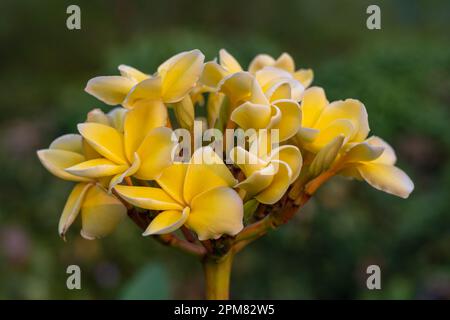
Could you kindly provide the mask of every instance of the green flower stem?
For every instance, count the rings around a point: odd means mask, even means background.
[[[231,273],[233,259],[234,253],[230,251],[224,255],[220,257],[206,255],[203,260],[203,265],[205,277],[205,283],[206,299],[211,300],[225,300],[229,299],[229,288]]]

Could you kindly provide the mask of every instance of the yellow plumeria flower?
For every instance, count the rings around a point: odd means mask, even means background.
[[[231,99],[235,101],[249,93],[251,89],[252,75],[256,78],[264,92],[269,99],[274,95],[274,99],[282,99],[280,98],[299,100],[304,89],[304,87],[298,80],[294,78],[292,74],[283,69],[272,67],[266,67],[254,72],[245,72],[235,58],[225,50],[221,49],[219,53],[219,63],[212,61],[206,63],[202,75],[199,82],[210,91],[215,91],[220,90],[229,95]]]
[[[397,158],[393,149],[390,145],[380,138],[375,136],[372,136],[362,143],[353,144],[348,147],[348,151],[344,154],[339,162],[341,170],[338,172],[344,175],[362,180],[364,180],[372,186],[377,189],[403,198],[407,198],[414,188],[414,184],[407,174],[397,167],[395,165]]]
[[[203,68],[204,55],[198,50],[193,50],[188,52],[183,52],[172,57],[159,66],[156,74],[152,76],[145,74],[134,68],[123,65],[119,66],[120,76],[102,76],[91,79],[87,84],[85,91],[107,104],[112,105],[122,104],[124,107],[131,108],[138,104],[146,103],[153,100],[160,100],[166,103],[173,103],[182,100],[196,84]]]
[[[243,229],[243,204],[241,198],[232,188],[237,182],[224,163],[210,147],[204,147],[195,151],[189,164],[177,163],[165,169],[162,175],[155,180],[161,188],[151,187],[129,186],[118,185],[114,188],[122,198],[134,205],[145,209],[161,211],[151,222],[143,235],[162,234],[169,233],[185,225],[197,233],[199,240],[216,239],[225,234],[234,235]]]
[[[287,190],[290,185],[298,178],[303,164],[302,156],[299,149],[295,146],[291,145],[284,145],[273,149],[265,143],[261,143],[262,139],[254,140],[248,151],[239,146],[231,149],[231,157],[233,161],[242,171],[247,178],[235,186],[245,190],[250,197],[254,197],[260,202],[266,204],[273,204],[280,200]]]
[[[248,71],[255,74],[259,71],[267,67],[273,67],[279,69],[284,70],[292,75],[294,79],[298,80],[305,88],[309,87],[313,80],[314,75],[312,69],[302,69],[296,70],[294,61],[292,57],[287,53],[282,53],[276,60],[269,55],[265,54],[261,54],[255,57],[250,64]]]
[[[302,114],[302,124],[296,136],[301,143],[301,146],[315,154],[340,134],[344,136],[344,144],[361,142],[365,140],[369,132],[368,117],[365,107],[360,101],[353,99],[348,99],[329,103],[322,88],[318,87],[311,87],[305,91],[301,102]]]
[[[263,92],[258,82],[254,78],[249,100],[236,107],[232,112],[229,118],[245,130],[250,129],[278,129],[279,141],[284,141],[290,138],[296,134],[300,128],[302,115],[299,104],[295,100],[287,99],[281,99],[269,100]]]
[[[58,232],[64,238],[67,231],[81,211],[82,226],[81,235],[87,239],[94,239],[103,237],[113,232],[122,219],[126,216],[126,208],[118,199],[107,193],[98,180],[72,175],[64,170],[70,167],[86,160],[81,136],[76,134],[67,134],[58,138],[51,143],[49,149],[39,150],[37,153],[41,162],[51,173],[60,178],[65,180],[77,182],[70,194],[63,210],[59,223]]]
[[[100,123],[83,123],[78,125],[79,132],[88,143],[102,157],[78,163],[64,170],[69,173],[81,177],[90,178],[113,177],[110,182],[109,189],[121,182],[125,177],[134,176],[139,179],[152,180],[161,174],[162,170],[171,164],[172,158],[172,153],[175,143],[172,130],[164,126],[167,122],[167,111],[164,105],[158,101],[154,101],[149,104],[135,106],[126,113],[123,126],[123,133],[113,127]]]

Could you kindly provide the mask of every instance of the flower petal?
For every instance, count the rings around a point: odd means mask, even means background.
[[[305,145],[311,152],[317,152],[319,151],[340,135],[344,135],[344,143],[345,145],[354,134],[355,129],[351,121],[346,119],[338,119],[330,124],[329,126],[321,130],[317,135],[314,140],[312,144]]]
[[[128,202],[138,207],[151,210],[183,210],[183,207],[178,203],[163,190],[159,188],[138,186],[130,186],[118,185],[114,188],[120,196]]]
[[[127,77],[127,78],[137,82],[140,82],[144,80],[149,78],[149,75],[146,74],[133,67],[126,65],[123,64],[119,65],[118,69],[123,77]]]
[[[77,176],[89,178],[96,178],[110,176],[120,173],[126,170],[129,167],[126,165],[119,165],[107,159],[103,158],[99,158],[79,163],[66,169],[66,171]]]
[[[211,147],[203,147],[195,151],[188,166],[185,179],[183,192],[186,203],[190,203],[192,199],[202,193],[217,187],[225,186],[230,187],[234,186],[237,182],[237,181],[219,156],[214,151]]]
[[[314,128],[321,129],[327,127],[332,123],[339,119],[344,119],[351,122],[355,130],[353,134],[349,139],[349,142],[361,142],[365,140],[369,131],[368,118],[366,108],[360,101],[353,99],[345,99],[347,100],[333,102],[328,105],[321,114]]]
[[[228,74],[228,71],[224,69],[221,65],[214,61],[210,61],[210,62],[205,63],[201,76],[199,80],[200,83],[212,89],[218,88],[217,87],[222,79]]]
[[[300,69],[294,73],[294,78],[300,82],[305,88],[309,87],[312,82],[314,78],[314,74],[312,69]]]
[[[322,112],[329,103],[324,92],[323,88],[319,87],[312,87],[304,91],[301,103],[302,113],[302,127],[313,128],[319,117]]]
[[[280,160],[287,164],[290,168],[292,172],[292,175],[290,183],[297,179],[300,173],[302,167],[303,161],[302,156],[300,150],[296,146],[290,145],[285,145],[272,150],[271,155],[271,160]]]
[[[287,53],[282,53],[278,58],[273,65],[274,67],[282,69],[292,73],[295,71],[295,64],[293,58]]]
[[[81,208],[82,226],[81,234],[85,239],[92,240],[102,238],[112,233],[127,214],[127,208],[114,196],[109,194],[102,188],[98,186],[93,186],[87,193]]]
[[[279,161],[271,161],[271,165],[275,165],[277,170],[270,185],[264,190],[255,196],[258,201],[265,204],[273,204],[280,200],[287,190],[290,184],[292,173],[291,169],[285,162]]]
[[[170,166],[164,169],[161,174],[156,180],[159,186],[165,191],[174,199],[179,203],[184,203],[183,192],[183,188],[188,164],[182,163],[175,163]]]
[[[215,239],[219,238],[222,234],[235,235],[243,229],[243,203],[240,197],[233,189],[225,187],[218,187],[203,193],[192,201],[191,206],[191,212],[186,223],[193,230],[197,233],[199,240]]]
[[[120,107],[116,107],[106,114],[110,120],[112,127],[116,129],[118,132],[123,133],[124,131],[124,120],[128,110],[124,108]]]
[[[281,113],[281,117],[280,121],[276,125],[271,128],[274,129],[279,129],[279,137],[280,141],[284,141],[290,138],[295,135],[298,131],[301,125],[302,112],[298,103],[293,100],[279,100],[272,103],[280,109]]]
[[[230,157],[233,161],[233,163],[239,167],[244,173],[246,177],[248,177],[253,174],[253,173],[262,169],[268,165],[268,163],[262,159],[258,158],[257,154],[250,152],[239,146],[234,148],[230,152]],[[252,150],[255,151],[257,150]]]
[[[109,181],[108,189],[109,193],[115,186],[123,181],[125,177],[128,177],[134,175],[140,167],[141,163],[141,161],[137,153],[134,153],[134,158],[131,166],[130,166],[125,170],[124,171],[117,174]]]
[[[223,67],[230,73],[234,73],[242,71],[242,67],[234,57],[224,49],[219,50],[220,65]]]
[[[164,211],[158,214],[151,222],[143,234],[143,236],[158,234],[164,234],[172,232],[176,230],[182,226],[186,221],[188,219],[190,210],[188,206],[181,211],[177,210],[170,210]]]
[[[100,76],[89,80],[86,86],[85,91],[100,100],[109,105],[117,105],[122,103],[128,93],[135,84],[136,82],[126,77],[118,76]]]
[[[363,162],[372,161],[380,157],[381,154],[384,153],[384,148],[380,146],[370,145],[367,141],[362,143],[358,143],[351,147],[351,149],[344,155],[342,160],[348,163]]]
[[[414,188],[414,184],[407,174],[400,169],[392,165],[373,163],[366,163],[366,164],[358,166],[358,170],[362,177],[372,186],[377,189],[403,198],[407,198]]]
[[[59,221],[58,230],[59,235],[64,238],[67,231],[78,215],[81,208],[81,205],[89,188],[93,186],[93,184],[87,183],[77,183],[71,192],[67,200],[61,216]]]
[[[160,77],[154,77],[142,81],[137,84],[132,88],[130,90],[123,102],[123,106],[130,109],[140,102],[147,101],[157,100],[161,99],[162,91],[162,81]]]
[[[381,156],[374,160],[374,162],[379,163],[391,165],[393,165],[396,163],[397,159],[395,152],[391,146],[386,142],[382,139],[376,136],[372,136],[366,140],[369,145],[376,147],[380,147],[384,149],[384,151],[381,155]]]
[[[83,155],[82,139],[81,135],[77,134],[66,134],[56,139],[50,144],[49,149],[56,149],[69,151],[78,153]]]
[[[173,152],[176,145],[174,136],[172,130],[166,127],[160,127],[151,130],[147,135],[137,151],[138,154],[141,161],[141,165],[135,175],[137,178],[145,180],[153,180],[158,177],[165,168],[172,164],[173,160]]]
[[[259,129],[263,128],[267,128],[270,122],[271,116],[272,111],[269,105],[255,104],[250,102],[246,102],[235,108],[231,114],[230,119],[236,123],[240,127],[245,130],[250,128]]]
[[[160,101],[149,101],[148,104],[141,104],[128,111],[125,118],[124,127],[124,135],[125,151],[128,161],[131,162],[135,153],[151,130],[158,127],[162,127],[166,125],[168,116],[166,106]]]
[[[78,129],[80,133],[96,151],[106,158],[118,164],[127,164],[127,162],[124,151],[123,140],[123,135],[113,128],[108,126],[96,123],[83,123],[78,125]]]
[[[254,74],[255,73],[261,69],[267,66],[271,66],[275,63],[275,59],[269,55],[265,54],[259,54],[250,62],[249,66],[248,71]]]
[[[49,172],[58,177],[65,180],[72,181],[89,181],[89,179],[81,177],[76,176],[65,171],[65,169],[81,162],[85,161],[85,157],[79,153],[68,151],[56,149],[45,149],[37,151],[38,157],[42,164]]]
[[[162,98],[165,103],[173,103],[181,100],[196,84],[202,72],[204,59],[204,55],[198,50],[193,50],[188,52],[184,52],[171,58],[158,68],[158,72],[161,76],[162,80]]]
[[[235,188],[240,188],[246,191],[251,197],[259,193],[270,186],[274,178],[275,172],[275,168],[271,165],[266,166],[266,167],[252,173],[244,180],[236,185]]]
[[[252,89],[254,77],[250,73],[246,72],[238,72],[225,77],[218,85],[219,90],[225,94],[230,100],[232,105],[235,105],[249,98]]]

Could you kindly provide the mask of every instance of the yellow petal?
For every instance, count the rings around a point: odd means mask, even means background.
[[[244,72],[238,72],[225,77],[219,84],[218,87],[220,91],[227,95],[230,100],[232,104],[236,104],[249,98],[252,90],[253,82],[254,78],[250,73]]]
[[[297,133],[296,136],[297,140],[298,139],[302,142],[309,143],[313,142],[316,138],[320,131],[316,129],[311,128],[301,127]]]
[[[236,123],[240,127],[245,130],[250,128],[257,129],[263,128],[267,128],[270,122],[271,116],[272,111],[269,105],[255,104],[250,102],[246,102],[235,108],[231,114],[230,119]]]
[[[183,210],[183,207],[178,203],[163,190],[159,188],[138,186],[130,186],[118,185],[114,188],[120,196],[128,202],[138,207],[151,210]]]
[[[239,146],[232,149],[230,153],[230,157],[233,161],[233,163],[237,165],[244,173],[246,177],[248,177],[253,174],[253,173],[262,169],[268,165],[269,163],[257,157],[256,153],[250,152]],[[252,151],[257,151],[253,149]]]
[[[288,53],[284,53],[280,55],[280,56],[275,62],[273,65],[274,67],[282,69],[292,73],[295,71],[295,64],[293,59]]]
[[[384,149],[383,153],[378,158],[374,160],[374,162],[379,163],[391,165],[393,165],[396,163],[397,159],[395,152],[391,146],[386,142],[380,138],[376,136],[372,136],[366,140],[368,144],[375,147],[379,147]]]
[[[113,128],[108,126],[96,123],[83,123],[78,125],[78,129],[80,133],[96,151],[106,158],[118,164],[127,164],[127,162],[124,151],[123,140],[123,135]]]
[[[264,190],[254,197],[260,202],[266,204],[273,204],[280,200],[287,190],[290,184],[291,179],[292,175],[292,171],[287,164],[281,161],[272,161],[270,165],[275,165],[277,170],[270,185]]]
[[[136,154],[135,152],[133,161],[131,166],[130,166],[125,170],[117,174],[109,181],[108,190],[109,192],[118,184],[122,182],[125,177],[128,177],[134,175],[140,167],[141,163],[141,161],[137,153]]]
[[[190,210],[188,206],[181,211],[177,210],[170,210],[164,211],[158,214],[151,222],[143,234],[144,236],[158,234],[164,234],[172,232],[179,228],[185,223],[188,218]]]
[[[183,190],[184,182],[188,164],[182,163],[175,163],[163,170],[162,174],[156,179],[156,181],[160,187],[170,195],[174,199],[179,203],[184,203],[183,194]]]
[[[409,194],[413,191],[414,185],[411,179],[400,169],[394,166],[385,164],[366,163],[366,164],[358,166],[359,173],[370,185],[377,189],[404,198],[408,198]]]
[[[147,135],[137,151],[138,154],[141,161],[141,165],[135,175],[137,178],[145,180],[153,180],[159,176],[165,168],[172,164],[173,160],[173,152],[176,145],[175,142],[176,141],[172,130],[166,127],[160,127],[151,130]]]
[[[123,133],[124,131],[124,120],[128,110],[124,108],[120,107],[116,107],[106,114],[110,120],[112,127],[116,129],[118,132]]]
[[[348,142],[350,138],[354,136],[355,129],[351,121],[346,119],[338,119],[333,122],[327,127],[321,130],[317,135],[315,139],[311,145],[306,146],[309,150],[313,152],[317,152],[323,148],[327,145],[337,137],[343,134],[344,138],[344,144]]]
[[[171,58],[158,68],[158,72],[161,76],[162,80],[162,98],[165,103],[173,103],[181,100],[196,84],[202,72],[204,59],[204,55],[198,50],[193,50],[188,52],[184,52]]]
[[[262,88],[265,93],[269,88],[270,88],[276,84],[276,83],[281,81],[284,82],[288,79],[292,79],[292,78],[291,74],[284,70],[272,67],[269,66],[262,69],[257,72],[256,72],[255,76],[258,82]]]
[[[107,159],[103,158],[99,158],[79,163],[66,169],[66,171],[72,174],[83,177],[90,178],[96,178],[110,176],[114,175],[121,172],[125,171],[128,167],[127,165],[118,165],[111,161]]]
[[[276,172],[274,166],[270,165],[266,167],[252,173],[244,180],[236,185],[235,188],[240,188],[246,191],[251,197],[259,193],[265,189],[269,187],[273,180]]]
[[[50,144],[49,149],[56,149],[69,151],[81,154],[83,154],[82,139],[81,135],[75,134],[66,134],[56,139]]]
[[[272,126],[272,129],[279,129],[279,137],[280,141],[284,141],[290,138],[295,135],[298,131],[301,125],[302,112],[298,103],[293,100],[289,100],[279,100],[274,102],[273,105],[277,107],[281,112],[281,118],[279,122],[274,126]]]
[[[269,98],[271,102],[278,100],[285,99],[290,99],[292,98],[292,94],[291,85],[287,82],[279,82],[269,89],[266,93],[267,97],[269,97]]]
[[[114,232],[118,225],[127,214],[127,208],[114,196],[109,194],[102,188],[98,186],[90,188],[81,207],[82,225],[81,235],[85,238],[90,240],[102,238]]]
[[[300,69],[294,73],[294,78],[300,82],[305,88],[309,87],[313,80],[314,76],[313,70],[311,69]]]
[[[224,49],[219,50],[220,65],[223,67],[230,73],[234,73],[242,71],[242,67],[241,66],[235,58]]]
[[[86,122],[91,122],[103,124],[109,126],[111,126],[111,123],[109,118],[103,111],[98,108],[95,108],[88,113],[87,116]]]
[[[126,77],[134,81],[139,82],[149,78],[149,75],[146,74],[142,72],[137,69],[127,65],[122,64],[120,65],[119,65],[118,69],[123,77]]]
[[[157,100],[161,99],[162,91],[162,81],[160,77],[153,77],[140,82],[131,89],[126,97],[123,102],[124,107],[128,108],[132,108],[140,102]]]
[[[272,66],[275,62],[274,58],[266,54],[259,54],[253,59],[249,65],[249,72],[254,73],[267,66]]]
[[[37,154],[43,166],[54,175],[62,179],[72,181],[89,181],[89,179],[81,177],[76,176],[65,171],[65,169],[86,160],[81,154],[74,152],[56,149],[45,149],[37,151]]]
[[[372,161],[380,157],[380,155],[384,152],[384,148],[380,146],[370,145],[367,141],[362,143],[358,143],[351,147],[351,149],[344,155],[342,160],[348,163]]]
[[[59,235],[64,238],[67,231],[78,215],[81,208],[81,205],[85,198],[86,193],[93,184],[87,183],[77,183],[71,192],[67,200],[61,216],[59,221],[58,230]]]
[[[215,239],[219,238],[222,234],[235,235],[243,229],[243,204],[241,198],[233,189],[225,187],[215,188],[203,193],[192,201],[191,206],[191,210],[187,222],[188,227],[197,233],[199,240]]]
[[[322,112],[329,103],[326,97],[325,93],[323,89],[319,87],[312,87],[304,91],[301,104],[302,112],[302,127],[313,128],[317,120]]]
[[[299,149],[295,146],[291,145],[284,145],[273,150],[271,154],[271,160],[280,160],[287,164],[290,168],[292,172],[290,183],[291,183],[297,179],[300,173],[302,167],[303,161],[302,156]]]
[[[122,103],[128,93],[135,84],[135,81],[129,79],[125,77],[119,76],[101,76],[89,80],[86,86],[85,91],[93,96],[109,105],[117,105]]]
[[[199,80],[200,83],[212,89],[218,88],[217,87],[222,79],[228,74],[229,74],[228,71],[214,61],[210,61],[210,62],[205,63],[201,76]]]
[[[167,109],[161,101],[153,101],[146,104],[136,105],[134,108],[128,111],[125,117],[124,128],[125,151],[128,161],[132,161],[134,153],[138,150],[144,139],[151,130],[155,128],[165,126],[167,122]]]
[[[219,116],[220,112],[221,109],[225,99],[225,95],[221,93],[210,93],[208,97],[207,106],[208,127],[210,128],[214,128],[217,120]]]
[[[368,119],[367,112],[364,105],[360,101],[353,99],[345,99],[347,100],[333,102],[328,105],[321,114],[314,128],[316,128],[321,130],[337,120],[344,119],[350,121],[355,130],[352,136],[349,137],[350,141],[361,142],[365,140],[369,131]]]
[[[186,203],[190,203],[191,200],[202,193],[217,187],[224,186],[231,187],[235,185],[237,181],[219,156],[214,151],[211,147],[204,147],[195,151],[188,166],[185,179],[183,192]]]

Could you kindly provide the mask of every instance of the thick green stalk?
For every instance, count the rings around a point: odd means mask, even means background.
[[[217,257],[206,255],[202,261],[204,270],[205,277],[205,281],[206,299],[211,300],[229,300],[229,288],[231,273],[233,258],[234,255],[232,251],[230,251],[223,256]]]

